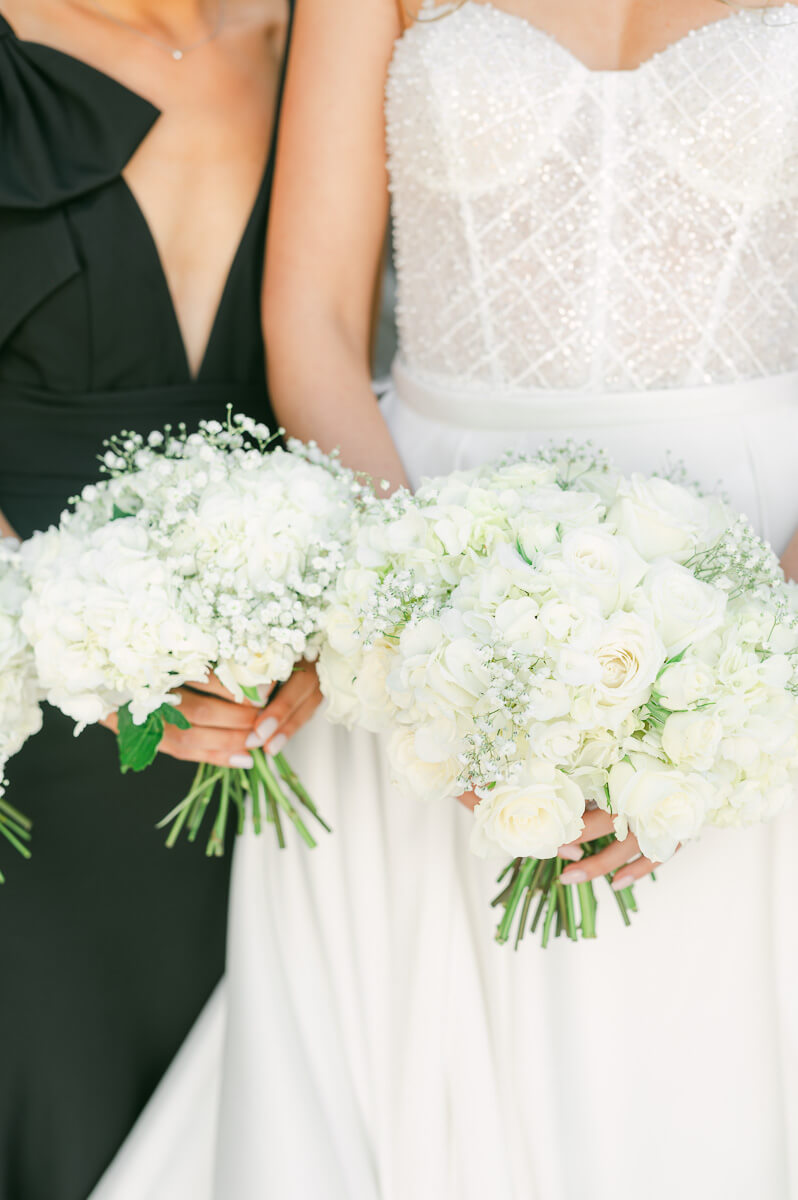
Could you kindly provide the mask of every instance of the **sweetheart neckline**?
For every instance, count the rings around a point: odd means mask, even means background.
[[[762,10],[742,9],[695,27],[651,55],[635,67],[625,68],[591,68],[572,50],[554,35],[522,16],[506,11],[490,0],[465,0],[452,14],[453,18],[466,11],[481,9],[513,24],[525,27],[532,37],[547,43],[586,75],[599,78],[612,76],[631,77],[643,75],[647,69],[669,56],[684,45],[703,35],[707,35],[717,27],[758,16],[761,22],[765,23],[765,14]],[[798,10],[798,5],[791,3],[783,3],[767,11]],[[433,5],[426,10],[433,14],[447,5]],[[403,40],[412,29],[419,26],[410,26],[399,40]],[[793,22],[776,22],[776,25],[787,25]]]

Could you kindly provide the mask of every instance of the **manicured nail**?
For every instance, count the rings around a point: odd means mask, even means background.
[[[269,717],[259,724],[255,730],[260,740],[259,744],[262,745],[275,733],[278,727],[278,723],[275,718]]]
[[[253,731],[247,738],[245,742],[245,746],[250,749],[260,747],[262,744],[262,740],[257,731]]]
[[[575,862],[581,860],[584,856],[584,849],[580,846],[567,845],[560,849],[559,854],[559,858]]]
[[[583,870],[576,870],[572,871],[569,869],[560,876],[560,882],[564,884],[573,885],[582,883],[587,881],[588,877],[587,873]]]
[[[635,877],[630,875],[624,875],[626,876],[617,877],[613,880],[611,885],[613,890],[617,892],[622,891],[631,886],[636,882]]]
[[[241,769],[251,769],[254,764],[252,757],[248,754],[235,754],[230,757],[229,762],[230,767]]]
[[[274,756],[278,755],[284,748],[287,744],[288,739],[284,734],[280,733],[272,739],[268,747],[269,753]]]

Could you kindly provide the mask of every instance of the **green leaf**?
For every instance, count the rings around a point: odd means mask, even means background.
[[[162,717],[164,722],[173,725],[182,730],[187,730],[191,728],[191,723],[179,709],[165,702],[158,711]]]
[[[113,507],[111,520],[114,521],[131,517],[133,514],[127,512],[121,509],[114,503]]]
[[[261,705],[261,697],[257,688],[253,686],[248,687],[243,685],[239,685],[244,696],[253,703],[259,706]]]
[[[519,555],[527,565],[534,566],[533,562],[527,555],[521,542],[520,536],[518,536],[516,542],[516,548]]]
[[[688,648],[686,646],[681,652],[667,659],[666,659],[657,676],[657,681],[670,666],[680,663],[684,658]]]
[[[121,770],[123,774],[130,770],[138,772],[147,768],[155,759],[164,731],[164,716],[161,709],[151,713],[142,725],[134,723],[128,704],[118,710],[118,745]]]

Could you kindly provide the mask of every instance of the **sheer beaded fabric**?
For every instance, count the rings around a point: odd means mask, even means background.
[[[388,87],[388,128],[399,276],[399,318],[404,361],[415,371],[469,384],[552,389],[629,390],[737,381],[798,367],[798,255],[794,252],[798,199],[798,8],[735,12],[677,42],[634,71],[591,71],[560,44],[521,18],[470,0],[446,20],[413,24],[397,47]]]

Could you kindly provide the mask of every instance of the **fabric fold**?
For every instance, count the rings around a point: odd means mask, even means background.
[[[0,209],[46,210],[102,186],[118,176],[161,114],[155,106],[108,75],[59,50],[19,39],[5,18],[0,15],[0,110],[4,116],[0,125]]]

